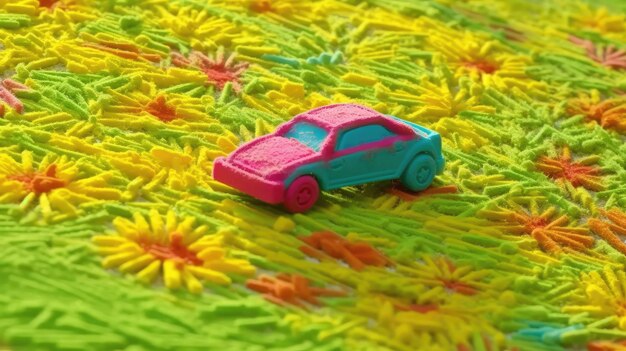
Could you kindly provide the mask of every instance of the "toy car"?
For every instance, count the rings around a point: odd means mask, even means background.
[[[383,180],[400,179],[404,186],[413,191],[420,191],[429,187],[435,175],[443,171],[444,163],[441,148],[441,137],[437,132],[392,116],[383,115],[369,108],[354,104],[335,104],[314,109],[298,115],[288,122],[282,124],[272,133],[246,143],[225,158],[219,158],[214,162],[213,173],[214,179],[231,186],[267,203],[282,204],[291,212],[304,212],[311,208],[318,199],[320,191]]]

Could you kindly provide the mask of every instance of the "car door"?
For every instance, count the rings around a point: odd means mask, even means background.
[[[343,130],[339,133],[329,165],[329,183],[333,188],[392,178],[402,160],[402,154],[404,142],[395,134],[382,125],[378,124],[371,124]]]

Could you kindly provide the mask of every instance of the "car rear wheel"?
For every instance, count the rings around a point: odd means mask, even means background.
[[[404,186],[410,190],[415,191],[422,191],[430,186],[434,178],[436,171],[436,165],[434,160],[430,155],[424,154],[420,154],[414,158],[405,170],[401,177],[401,180]]]
[[[298,213],[305,212],[311,208],[315,204],[319,197],[320,191],[318,181],[312,176],[302,176],[297,178],[291,183],[286,192],[285,197],[284,205],[287,210],[293,213]]]

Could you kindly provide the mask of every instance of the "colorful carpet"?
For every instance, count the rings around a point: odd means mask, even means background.
[[[573,350],[614,351],[626,349],[626,143],[626,4],[622,1],[431,0],[305,1],[291,0],[0,0],[0,349],[17,351],[62,350],[221,350],[233,351],[430,350]],[[428,190],[413,194],[392,181],[328,191],[310,213],[294,215],[251,198],[212,179],[212,161],[303,111],[337,102],[356,102],[434,129],[442,135],[447,167]]]

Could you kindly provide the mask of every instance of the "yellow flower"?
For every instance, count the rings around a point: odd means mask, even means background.
[[[472,299],[462,296],[450,296],[440,303],[412,303],[382,296],[370,296],[363,298],[359,298],[353,311],[357,312],[358,320],[365,317],[365,322],[355,326],[348,331],[348,342],[353,342],[360,339],[369,339],[395,350],[447,350],[466,348],[475,334],[489,335],[492,343],[499,346],[503,345],[506,337],[486,320],[480,317],[480,313],[487,311],[493,312],[501,308],[472,303]],[[443,292],[435,291],[438,295]]]
[[[618,324],[621,329],[626,329],[626,274],[623,270],[606,267],[602,272],[596,271],[588,273],[582,273],[579,287],[571,295],[571,304],[567,305],[562,308],[563,312],[576,314],[581,313],[587,313],[596,318],[613,317],[618,319]]]
[[[486,88],[490,87],[500,90],[511,90],[514,95],[527,96],[540,96],[547,97],[545,84],[532,80],[526,76],[525,70],[527,65],[532,62],[531,57],[513,54],[510,49],[498,42],[469,32],[462,32],[452,29],[440,22],[430,19],[421,19],[420,22],[427,34],[426,47],[440,54],[433,57],[434,64],[448,64],[453,72],[456,78],[467,76],[473,81],[480,83]]]
[[[98,121],[103,124],[110,127],[121,128],[125,130],[141,130],[147,126],[163,127],[165,123],[169,129],[188,132],[205,129],[209,124],[218,124],[217,120],[207,115],[204,111],[205,104],[212,105],[213,97],[196,98],[178,94],[162,94],[154,96],[150,94],[145,94],[141,91],[134,91],[125,95],[111,90],[108,94],[112,97],[111,101],[104,99],[98,103],[99,112]]]
[[[56,219],[77,215],[79,210],[77,206],[81,204],[101,200],[119,200],[122,192],[109,186],[109,181],[112,176],[112,172],[106,172],[90,177],[82,178],[79,167],[65,156],[47,155],[39,162],[34,161],[33,154],[29,151],[22,151],[19,163],[7,153],[0,153],[0,203],[20,203],[20,208],[25,209],[34,203],[38,204],[45,218],[50,218],[54,215]]]
[[[101,264],[106,268],[116,268],[123,273],[136,274],[139,281],[148,284],[153,282],[158,276],[162,275],[165,286],[170,289],[177,289],[184,285],[191,293],[200,293],[203,288],[201,280],[226,286],[232,282],[227,273],[250,275],[255,274],[255,268],[247,260],[226,257],[227,252],[222,244],[223,236],[219,234],[213,235],[205,235],[209,227],[203,225],[195,227],[195,218],[189,216],[179,220],[173,211],[169,211],[164,219],[154,208],[147,218],[139,213],[134,213],[132,221],[122,217],[116,218],[113,222],[116,231],[107,235],[94,236],[93,241],[97,246],[99,253],[105,256]]]
[[[458,82],[451,82],[445,79],[440,79],[434,82],[428,77],[424,77],[422,81],[422,85],[417,88],[421,93],[417,100],[424,105],[419,110],[410,115],[421,120],[429,120],[438,119],[444,117],[455,117],[459,112],[466,111],[474,111],[478,112],[491,113],[495,112],[495,108],[491,106],[483,105],[480,101],[482,90],[479,85],[464,79],[459,79]]]
[[[130,200],[140,196],[152,201],[159,201],[158,189],[163,186],[178,191],[185,191],[194,187],[201,187],[205,189],[224,188],[222,184],[215,182],[211,176],[212,160],[219,156],[224,156],[236,149],[239,142],[235,135],[225,131],[224,135],[214,137],[215,142],[220,149],[212,149],[202,146],[195,149],[190,146],[185,146],[182,150],[168,149],[158,146],[153,147],[149,153],[132,151],[118,154],[115,158],[108,158],[108,162],[125,175],[134,179],[121,199]]]
[[[504,204],[494,206],[490,209],[482,209],[478,212],[479,216],[501,224],[493,228],[503,229],[507,232],[519,235],[530,235],[542,250],[548,253],[554,253],[573,250],[584,252],[593,246],[595,239],[586,226],[579,224],[578,220],[562,213],[561,209],[551,205],[544,205],[544,198],[534,199],[530,196],[530,205],[525,207],[516,202],[516,198],[511,198]]]
[[[479,293],[480,289],[488,290],[488,286],[480,281],[490,274],[488,270],[475,270],[470,266],[465,265],[457,266],[450,260],[444,257],[432,257],[425,255],[422,258],[424,264],[413,263],[408,267],[400,265],[396,268],[400,272],[406,273],[417,278],[418,282],[431,286],[442,286],[451,292],[467,295],[473,295]]]
[[[572,28],[578,28],[582,27],[587,29],[591,29],[605,35],[614,36],[612,35],[623,37],[623,33],[626,29],[626,15],[611,14],[606,7],[602,7],[594,9],[588,5],[581,5],[578,13],[572,16]]]

